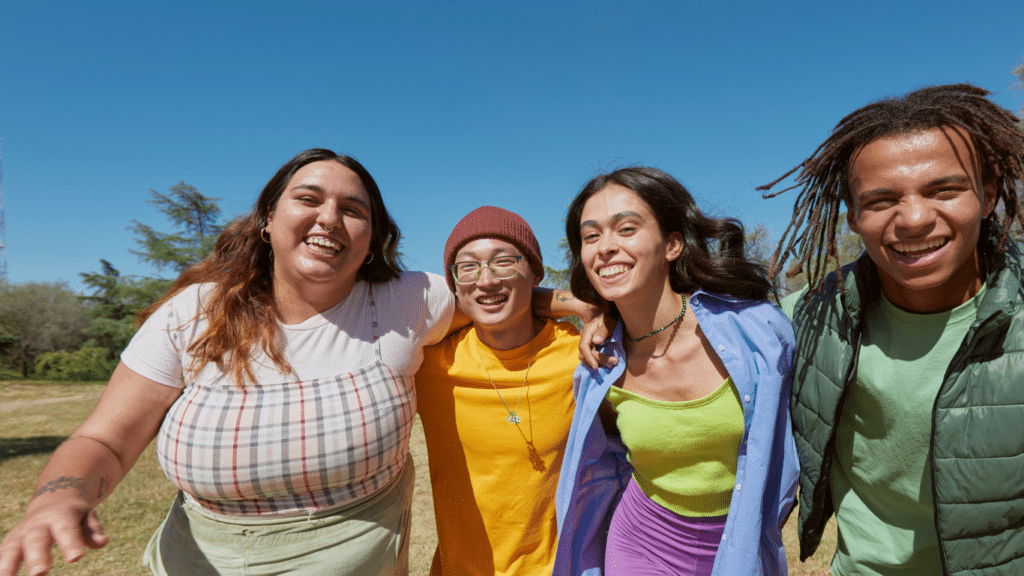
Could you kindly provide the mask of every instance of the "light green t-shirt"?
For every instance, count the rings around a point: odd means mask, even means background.
[[[839,536],[837,550],[830,569],[835,576],[867,575],[896,576],[941,574],[941,567],[934,516],[929,450],[934,403],[948,366],[976,316],[977,306],[984,293],[984,287],[976,297],[951,311],[920,315],[900,309],[883,297],[877,306],[867,307],[856,382],[850,390],[836,429],[836,455],[831,472],[831,485]]]

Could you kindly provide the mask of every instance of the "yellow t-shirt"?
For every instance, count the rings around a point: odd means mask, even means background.
[[[472,325],[455,333],[438,344],[424,349],[424,360],[416,376],[417,400],[427,442],[438,539],[431,574],[448,576],[549,575],[553,566],[557,536],[554,495],[573,412],[572,375],[578,363],[578,334],[571,324],[548,321],[532,342],[533,355],[526,387],[522,386],[530,356],[531,343],[508,351],[495,351],[481,344]],[[507,423],[508,412],[488,378],[488,373],[509,408],[519,415],[520,424]]]

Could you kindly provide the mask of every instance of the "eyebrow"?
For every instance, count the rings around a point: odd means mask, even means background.
[[[627,218],[634,217],[644,221],[646,221],[642,215],[633,211],[624,211],[612,215],[610,219],[613,224],[619,221]],[[580,227],[581,228],[589,226],[598,227],[598,223],[594,220],[589,220],[581,222]]]
[[[291,189],[294,190],[308,190],[317,192],[321,194],[326,194],[326,191],[320,186],[316,184],[298,184]],[[369,209],[370,205],[362,198],[357,195],[351,194],[345,194],[341,196],[343,200],[353,201]]]
[[[502,248],[497,248],[490,253],[491,254],[490,258],[484,259],[485,262],[498,257],[507,256],[525,256],[519,253],[514,248],[510,248],[500,247]],[[468,252],[460,250],[455,256],[456,264],[459,258],[479,258],[472,251]],[[474,262],[478,262],[475,259]]]
[[[931,188],[944,185],[953,184],[967,186],[973,188],[973,182],[967,175],[953,175],[938,178],[928,182],[924,187]],[[857,193],[857,198],[868,198],[878,195],[893,193],[897,191],[883,187]]]

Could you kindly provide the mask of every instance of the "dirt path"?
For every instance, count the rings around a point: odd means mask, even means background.
[[[36,406],[55,404],[70,401],[78,401],[83,400],[98,399],[103,391],[98,391],[93,393],[57,397],[23,401],[8,402],[0,403],[0,412],[11,411]]]

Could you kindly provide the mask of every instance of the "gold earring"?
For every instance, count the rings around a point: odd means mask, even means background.
[[[373,261],[374,255],[371,251],[369,254],[369,259],[368,259],[364,261],[364,265],[371,263]]]
[[[260,230],[260,237],[265,243],[270,244],[271,242],[269,238],[269,234],[268,227],[264,227],[264,228]]]

